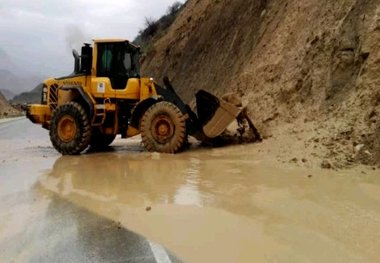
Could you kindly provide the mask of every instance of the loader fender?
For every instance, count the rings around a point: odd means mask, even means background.
[[[83,101],[79,101],[80,104],[83,104],[83,107],[88,110],[89,118],[91,120],[93,116],[94,110],[94,105],[90,97],[84,90],[82,86],[64,86],[59,89],[66,91],[70,91],[77,92],[78,95],[79,93],[79,98]]]
[[[139,129],[140,122],[141,118],[146,111],[153,105],[160,101],[162,101],[162,99],[157,97],[151,97],[149,98],[144,100],[140,102],[136,105],[132,111],[132,113],[130,125],[135,128],[138,129]]]

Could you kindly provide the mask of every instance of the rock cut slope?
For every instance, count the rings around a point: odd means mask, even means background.
[[[7,117],[15,116],[19,116],[20,114],[21,113],[9,105],[8,101],[6,99],[0,91],[0,118]]]
[[[380,0],[342,0],[338,1],[322,0],[299,1],[295,0],[258,0],[254,1],[236,0],[189,0],[175,22],[163,36],[155,41],[143,64],[143,72],[147,75],[158,76],[168,75],[183,97],[189,102],[198,88],[208,89],[219,95],[225,92],[234,91],[244,94],[251,114],[261,131],[269,137],[275,137],[287,133],[281,127],[291,127],[289,134],[295,133],[302,137],[305,147],[328,149],[321,158],[327,158],[337,167],[345,167],[353,163],[380,164],[380,45]],[[311,127],[309,133],[305,131],[306,127]]]

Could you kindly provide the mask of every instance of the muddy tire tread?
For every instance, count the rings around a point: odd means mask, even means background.
[[[159,102],[150,107],[144,114],[140,122],[140,128],[142,140],[144,146],[147,151],[152,152],[171,153],[169,154],[177,153],[183,150],[187,139],[186,124],[186,120],[184,116],[180,110],[172,103],[163,101],[164,102]],[[172,120],[175,127],[175,131],[173,137],[169,142],[165,144],[161,144],[156,141],[153,137],[151,133],[151,122],[155,114],[165,113],[170,115]]]
[[[51,141],[55,149],[59,152],[64,155],[75,155],[79,154],[88,147],[91,137],[91,125],[87,114],[85,110],[79,103],[73,102],[69,102],[58,107],[54,111],[50,126],[49,133]],[[70,142],[64,142],[60,140],[58,134],[57,129],[57,125],[59,121],[59,118],[67,114],[72,116],[75,119],[79,132],[74,140]]]

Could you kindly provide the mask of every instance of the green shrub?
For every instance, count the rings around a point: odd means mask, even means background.
[[[168,7],[166,14],[156,21],[152,18],[145,18],[144,29],[140,30],[138,35],[133,42],[141,46],[143,52],[148,52],[149,43],[153,38],[161,36],[163,32],[164,32],[172,25],[179,13],[183,8],[185,4],[183,4],[180,2],[176,2]]]

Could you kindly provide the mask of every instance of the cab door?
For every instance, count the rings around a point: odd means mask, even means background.
[[[128,48],[128,44],[125,42],[116,42],[112,43],[97,43],[97,55],[96,76],[93,80],[92,86],[92,90],[95,97],[115,98],[138,99],[139,97],[139,80],[133,73],[133,66],[132,53]]]

